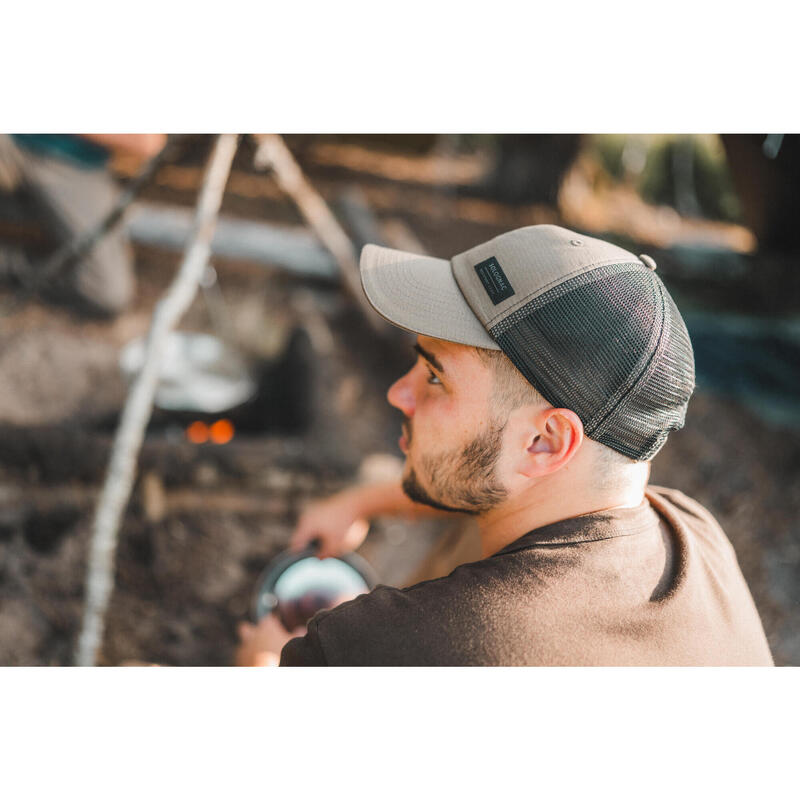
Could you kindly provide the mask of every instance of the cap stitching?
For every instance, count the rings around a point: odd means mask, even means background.
[[[670,323],[666,314],[664,290],[659,281],[655,283],[660,293],[662,320],[661,328],[654,346],[641,368],[636,378],[622,394],[616,393],[609,398],[603,408],[599,410],[587,424],[587,436],[601,436],[604,432],[604,425],[612,414],[617,410],[637,387],[650,375],[657,365],[655,356],[661,351],[667,327]]]
[[[600,265],[596,268],[579,274],[560,282],[528,300],[523,306],[512,311],[508,315],[493,326],[488,332],[495,338],[517,324],[522,318],[539,309],[540,305],[535,305],[539,299],[560,289],[568,283],[573,283],[566,291],[566,294],[576,289],[610,276],[631,271],[626,269],[616,273],[604,272],[614,267],[625,267],[636,266],[627,262]],[[594,279],[597,272],[603,272],[603,274]],[[547,305],[551,301],[549,297],[543,305]],[[577,283],[578,280],[584,278],[585,282]]]
[[[670,323],[666,313],[666,303],[664,290],[659,279],[656,283],[661,299],[662,326],[656,344],[635,380],[631,384],[619,397],[612,396],[606,404],[607,411],[599,410],[595,416],[601,417],[595,422],[591,419],[587,425],[586,435],[592,437],[603,435],[603,425],[623,402],[640,383],[650,375],[657,363],[655,359],[657,353],[661,351],[666,329]]]
[[[529,300],[545,292],[552,286],[564,282],[576,274],[585,273],[593,271],[597,268],[613,264],[619,266],[630,264],[634,266],[643,266],[641,261],[633,262],[621,262],[616,259],[610,259],[601,262],[597,262],[587,266],[583,266],[561,276],[540,287],[526,295],[507,308],[497,313],[492,317],[488,319],[484,326],[488,328],[492,325],[497,318],[512,313]],[[460,285],[456,275],[456,280],[460,289]]]
[[[383,305],[378,302],[368,288],[367,274],[368,270],[360,269],[360,278],[362,289],[371,307],[379,316],[392,325],[413,334],[420,335],[432,335],[410,327],[387,315],[380,306]],[[468,346],[487,347],[487,343],[481,343],[481,345],[475,345],[473,341],[466,341],[466,337],[454,337],[451,333],[446,341],[450,341]],[[410,276],[414,278],[416,273],[412,270],[408,270],[403,273],[404,277]],[[424,289],[425,285],[419,284],[420,288]],[[366,246],[379,247],[376,245],[368,245]],[[441,335],[436,337],[445,339]],[[436,259],[438,260],[445,261],[445,259]]]

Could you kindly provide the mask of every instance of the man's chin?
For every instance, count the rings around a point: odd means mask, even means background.
[[[402,488],[404,492],[412,501],[438,509],[445,511],[474,514],[475,512],[471,510],[449,506],[439,501],[432,497],[419,481],[414,469],[408,465],[407,460],[402,482]]]

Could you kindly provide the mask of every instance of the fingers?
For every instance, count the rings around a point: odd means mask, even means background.
[[[325,530],[318,524],[312,520],[302,518],[291,537],[289,543],[289,551],[298,552],[308,547],[316,540],[319,544],[315,554],[322,559],[336,554],[336,537],[329,530]]]
[[[325,524],[329,522],[324,518],[320,518],[320,513],[318,509],[312,507],[302,514],[289,541],[289,550],[296,552],[306,548],[312,543],[315,538],[321,541],[326,541],[331,538],[331,534]]]
[[[352,496],[345,492],[324,502],[310,505],[302,514],[289,541],[289,551],[298,552],[308,547],[315,539],[320,542],[316,555],[323,559],[337,556],[356,549],[365,540],[369,527],[368,521],[360,516],[356,516],[360,512],[359,504],[353,500]]]
[[[249,641],[253,636],[256,630],[255,626],[248,622],[242,621],[237,626],[237,630],[240,640],[243,642]]]
[[[304,522],[303,518],[301,518],[296,529],[290,537],[289,546],[289,550],[296,552],[305,548],[310,542],[314,534],[313,529]]]
[[[313,554],[320,558],[325,558],[337,554],[335,539],[330,533],[312,530],[299,537],[290,540],[289,549],[292,552],[298,552],[311,546],[315,541],[319,544]]]
[[[370,525],[369,521],[363,518],[359,518],[354,521],[347,530],[346,537],[347,542],[350,549],[354,550],[362,544],[368,533]]]
[[[329,537],[319,537],[319,547],[316,552],[316,556],[321,559],[332,557],[338,555],[338,549],[333,544]]]

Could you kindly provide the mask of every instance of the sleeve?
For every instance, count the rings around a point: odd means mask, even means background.
[[[327,666],[327,662],[318,636],[316,624],[312,622],[308,627],[308,631],[305,636],[291,639],[284,647],[281,652],[279,666]]]

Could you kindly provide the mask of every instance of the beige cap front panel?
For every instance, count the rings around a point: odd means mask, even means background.
[[[470,308],[454,279],[450,261],[413,254],[373,245],[365,245],[361,257],[361,276],[363,288],[370,303],[382,316],[395,325],[413,332],[453,342],[491,349],[499,349]]]
[[[636,256],[620,247],[552,225],[535,225],[504,234],[454,257],[452,261],[453,274],[463,295],[478,318],[488,330],[525,303],[565,280],[602,265],[616,263],[643,263]],[[474,267],[491,258],[496,260],[514,291],[513,295],[495,304]]]

